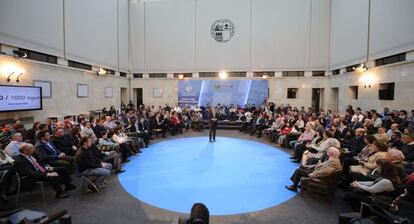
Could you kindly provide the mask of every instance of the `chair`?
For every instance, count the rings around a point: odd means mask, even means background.
[[[19,200],[20,199],[20,195],[21,191],[22,183],[26,178],[27,180],[27,176],[22,176],[17,172],[15,172],[18,184],[17,187],[16,201],[15,202],[17,208]],[[41,190],[42,203],[46,202],[45,201],[45,197],[44,186],[45,182],[43,181],[36,181],[35,184],[39,185]],[[31,189],[31,193],[32,191],[34,189]]]
[[[330,202],[332,201],[332,197],[335,190],[337,186],[341,173],[342,172],[335,172],[326,177],[318,179],[304,178],[301,179],[301,187],[300,196],[304,196],[305,191],[313,193],[324,197]]]
[[[89,177],[85,175],[80,172],[77,166],[76,167],[76,176],[81,178],[83,181],[81,185],[82,190],[83,189],[87,189],[87,185],[89,185],[93,187],[97,193],[101,193],[101,192],[98,187],[94,184],[92,180],[88,178]]]

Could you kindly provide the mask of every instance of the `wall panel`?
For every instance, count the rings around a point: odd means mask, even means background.
[[[0,43],[1,43],[28,49],[53,55],[63,57],[64,40],[63,37],[63,0],[10,0],[12,1],[2,0],[0,3]]]

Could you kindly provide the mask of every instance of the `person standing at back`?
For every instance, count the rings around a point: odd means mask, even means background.
[[[215,142],[216,131],[217,127],[217,116],[216,109],[213,107],[212,107],[208,117],[209,117],[210,126],[209,137],[209,141],[210,143]]]

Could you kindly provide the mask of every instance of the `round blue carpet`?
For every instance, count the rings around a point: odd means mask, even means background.
[[[124,189],[139,200],[156,207],[177,212],[189,213],[194,202],[202,202],[208,207],[211,215],[230,215],[256,211],[272,207],[292,198],[295,194],[285,189],[284,186],[291,184],[290,178],[297,165],[290,162],[288,154],[272,146],[253,141],[223,137],[217,137],[217,142],[209,143],[207,137],[189,137],[159,142],[152,145],[137,157],[133,157],[129,163],[125,164],[126,172],[119,175],[120,182]]]

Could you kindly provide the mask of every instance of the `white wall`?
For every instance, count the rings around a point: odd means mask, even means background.
[[[140,72],[147,73],[157,72],[212,71],[231,70],[235,71],[272,70],[308,70],[312,69],[323,70],[327,68],[329,52],[329,20],[330,0],[182,0],[167,0],[163,1],[130,2],[130,28],[132,43],[132,73]],[[235,34],[229,42],[219,43],[213,39],[210,32],[211,26],[217,19],[230,19],[235,25]]]
[[[379,67],[373,68],[363,73],[359,74],[353,73],[330,77],[328,86],[331,88],[338,87],[339,89],[339,110],[343,112],[347,105],[359,106],[365,110],[375,109],[381,111],[385,106],[394,109],[401,109],[410,110],[414,109],[414,98],[412,97],[414,93],[412,87],[414,84],[414,63],[405,63],[407,64]],[[395,82],[395,89],[394,100],[391,101],[387,100],[379,100],[378,88],[380,83],[388,83],[391,82]],[[364,88],[364,84],[360,82],[360,77],[366,75],[374,77],[373,85],[369,88]],[[358,100],[351,99],[348,93],[349,89],[349,86],[358,86]]]
[[[145,3],[145,53],[147,69],[155,72],[160,71],[193,71],[195,66],[195,0],[171,0],[169,1],[150,1]]]
[[[382,0],[375,0],[371,2],[370,36],[370,58],[375,59],[414,49],[414,1],[410,0],[400,0],[396,1]]]
[[[363,62],[366,58],[368,31],[368,4],[369,0],[333,0],[331,3],[331,8],[330,45],[330,61],[331,69],[334,69],[351,65]]]
[[[65,36],[66,58],[72,60],[118,70],[117,31],[117,0],[72,0],[70,1],[65,1]]]
[[[37,111],[32,111],[8,113],[0,113],[0,119],[13,119],[34,116],[34,120],[44,122],[47,117],[52,116],[56,116],[61,118],[66,115],[81,114],[93,110],[100,110],[104,107],[113,105],[119,108],[120,102],[120,87],[128,88],[128,80],[122,77],[108,76],[98,76],[93,72],[87,72],[83,70],[57,65],[51,65],[46,63],[32,62],[29,60],[17,60],[12,57],[0,55],[0,68],[6,65],[11,65],[25,69],[25,74],[20,77],[20,83],[15,83],[15,76],[11,82],[6,82],[7,74],[0,72],[0,85],[24,85],[29,86],[33,85],[33,80],[52,81],[52,98],[43,98],[43,110]],[[82,84],[87,84],[89,87],[89,98],[77,98],[77,83]],[[105,98],[105,86],[113,87],[113,98]]]
[[[128,32],[129,26],[129,19],[128,0],[118,0],[118,25],[117,23],[118,29],[118,58],[119,56],[118,63],[119,71],[126,72],[128,72],[130,67],[129,62],[129,30]]]
[[[145,2],[129,2],[129,20],[130,24],[129,28],[131,57],[131,69],[134,73],[141,72],[145,71]]]
[[[63,33],[63,0],[14,0],[10,1],[4,0],[0,0],[0,43],[6,44],[63,57],[64,52]]]

